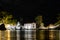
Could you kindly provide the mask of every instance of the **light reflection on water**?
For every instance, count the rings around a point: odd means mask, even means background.
[[[0,40],[60,40],[60,30],[21,30],[11,31],[5,30],[7,31],[0,31]]]
[[[38,31],[37,36],[37,40],[60,40],[59,34],[60,36],[60,31],[58,30],[38,30],[37,33]]]

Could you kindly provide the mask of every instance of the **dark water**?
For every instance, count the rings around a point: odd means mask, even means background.
[[[21,30],[11,31],[5,30],[7,31],[0,31],[0,40],[60,40],[60,30]]]
[[[37,33],[36,38],[37,36],[37,40],[60,40],[60,31],[58,30],[38,30]]]

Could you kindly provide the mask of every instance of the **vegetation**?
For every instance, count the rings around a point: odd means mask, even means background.
[[[10,24],[14,24],[18,21],[17,20],[13,18],[13,15],[7,12],[2,11],[1,13],[0,11],[0,23]]]
[[[60,24],[60,14],[58,14],[57,19],[58,21],[53,25],[57,25]]]
[[[41,26],[41,24],[43,20],[42,21],[42,16],[37,16],[35,19],[36,22],[38,26]]]

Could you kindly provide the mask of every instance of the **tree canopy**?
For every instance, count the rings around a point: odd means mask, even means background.
[[[0,13],[0,23],[11,24],[15,24],[17,21],[17,19],[14,19],[12,14],[11,14],[8,12],[3,11],[1,12]]]
[[[42,21],[42,16],[37,16],[35,19],[36,22],[38,26],[41,26],[41,24],[43,20]]]

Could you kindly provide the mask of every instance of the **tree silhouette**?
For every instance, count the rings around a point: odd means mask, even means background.
[[[42,21],[42,16],[37,16],[35,19],[35,20],[37,24],[37,26],[39,26],[40,27],[43,20]]]
[[[12,14],[7,12],[2,11],[1,13],[0,11],[0,23],[4,22],[2,23],[6,24],[15,24],[17,21],[17,19],[14,19]]]
[[[53,25],[57,25],[60,24],[60,15],[59,13],[57,17],[56,17],[58,21]]]

